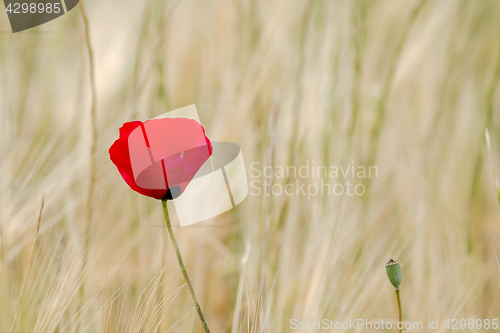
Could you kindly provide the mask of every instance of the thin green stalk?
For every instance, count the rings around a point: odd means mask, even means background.
[[[192,298],[201,321],[203,327],[206,333],[211,333],[206,322],[200,306],[198,302],[187,272],[182,259],[179,248],[174,235],[168,213],[167,206],[167,199],[162,199],[162,204],[166,222],[167,228],[175,250],[177,258],[185,280]]]
[[[396,289],[397,300],[398,304],[399,314],[399,323],[403,324],[402,323],[402,311],[400,298],[400,294],[399,289]],[[401,333],[402,331],[402,327],[401,325],[399,332]]]
[[[95,68],[94,55],[91,42],[89,22],[85,8],[84,1],[80,1],[79,4],[83,22],[84,24],[85,42],[87,50],[89,63],[89,80],[91,97],[90,118],[90,128],[91,134],[89,162],[89,182],[86,201],[86,213],[84,229],[84,248],[84,252],[81,269],[81,276],[86,273],[89,250],[91,242],[91,224],[93,213],[93,204],[95,177],[95,161],[97,138],[96,114],[97,104],[97,97],[95,77]],[[85,282],[82,277],[82,282],[79,289],[80,299],[78,305],[79,312],[83,307],[85,295]],[[79,328],[81,322],[78,325]]]
[[[89,188],[87,194],[87,199],[86,236],[85,240],[87,241],[90,231],[90,221],[92,217],[92,200],[94,195],[95,171],[95,161],[97,137],[96,113],[97,103],[97,97],[95,77],[95,69],[94,56],[90,36],[90,31],[88,18],[85,9],[83,1],[79,2],[85,30],[85,37],[89,63],[89,79],[91,94],[91,107],[90,111],[91,137],[90,153],[89,174]]]

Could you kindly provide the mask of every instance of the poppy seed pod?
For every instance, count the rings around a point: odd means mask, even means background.
[[[400,264],[392,259],[386,264],[386,272],[389,279],[392,285],[398,290],[401,283],[402,277],[402,273]]]

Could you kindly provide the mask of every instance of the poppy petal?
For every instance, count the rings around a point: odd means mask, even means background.
[[[189,183],[201,167],[212,154],[212,146],[210,140],[206,137],[204,129],[196,120],[182,118],[163,118],[153,119],[145,122],[135,121],[124,123],[120,129],[120,136],[109,149],[110,158],[117,168],[122,177],[131,189],[143,195],[159,199],[166,198],[170,199],[175,198],[182,194]],[[144,161],[145,156],[150,156],[151,160]],[[137,170],[137,164],[133,163],[139,163],[141,168]]]

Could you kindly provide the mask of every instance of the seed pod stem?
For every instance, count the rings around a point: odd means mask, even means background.
[[[402,311],[400,297],[400,292],[398,287],[395,291],[396,291],[398,305],[399,313],[399,323],[402,323]],[[401,333],[402,331],[402,327],[401,325],[400,332]]]

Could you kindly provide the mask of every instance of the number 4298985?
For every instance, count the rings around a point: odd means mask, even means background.
[[[450,330],[467,329],[465,328],[474,329],[499,329],[498,319],[476,319],[478,320],[471,319],[467,320],[463,319],[460,320],[456,319],[451,320],[449,318],[444,325],[444,327]]]
[[[59,3],[19,3],[11,3],[7,6],[6,10],[9,14],[36,13],[61,13],[61,4]]]

